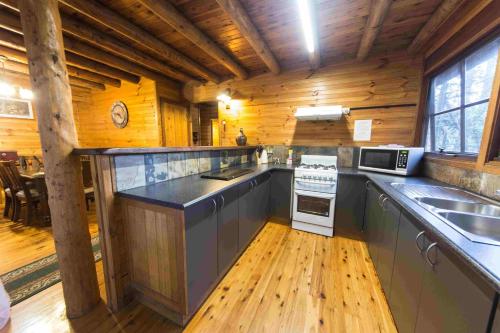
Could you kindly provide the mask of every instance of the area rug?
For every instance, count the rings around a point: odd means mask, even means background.
[[[11,300],[11,305],[14,305],[36,294],[61,281],[57,255],[53,254],[33,262],[20,268],[14,270],[0,276],[0,278]],[[91,238],[95,262],[101,260],[101,252],[98,235]]]

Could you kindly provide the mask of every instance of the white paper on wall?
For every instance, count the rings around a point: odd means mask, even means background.
[[[368,120],[355,120],[354,126],[354,130],[353,141],[370,141],[371,139],[372,120],[370,119]]]

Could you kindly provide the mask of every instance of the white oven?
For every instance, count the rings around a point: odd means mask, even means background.
[[[327,193],[295,189],[294,193],[293,214],[293,220],[329,228],[333,228],[333,221],[335,202],[335,193]]]

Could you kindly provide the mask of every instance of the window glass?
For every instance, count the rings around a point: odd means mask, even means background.
[[[483,129],[488,107],[488,103],[484,103],[465,108],[465,152],[470,153],[475,153],[479,151],[480,145],[482,138]]]
[[[436,144],[435,148],[439,150],[443,149],[444,151],[459,152],[460,150],[460,111],[454,111],[442,114],[435,117],[435,136]]]
[[[461,102],[460,100],[461,96],[460,90],[461,84],[460,69],[458,65],[456,65],[439,75],[433,80],[434,92],[434,113],[438,113],[444,111],[459,107]]]
[[[465,154],[475,154],[479,152],[495,72],[500,45],[500,38],[496,38],[461,59],[431,79],[428,108],[425,123],[426,127],[425,147],[426,151],[441,151]]]
[[[495,68],[498,53],[500,38],[487,45],[470,56],[465,59],[465,104],[469,104],[489,98],[490,96],[495,71],[490,69]]]

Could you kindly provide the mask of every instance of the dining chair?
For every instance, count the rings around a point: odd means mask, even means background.
[[[94,191],[91,170],[90,160],[86,157],[82,157],[81,159],[82,171],[83,182],[85,198],[86,208],[88,212],[90,209],[90,203],[94,201],[95,201]]]
[[[11,189],[12,186],[8,177],[2,166],[0,164],[0,182],[3,188],[4,194],[5,192],[5,202],[3,214],[4,217],[9,217],[9,214],[12,218],[13,216],[13,211],[11,216],[10,214],[10,210],[14,211],[13,202],[12,192]]]
[[[40,200],[40,195],[38,191],[27,184],[27,183],[22,177],[13,161],[0,161],[0,164],[8,177],[11,185],[11,192],[14,209],[12,220],[17,221],[19,220],[22,206],[26,206],[27,210],[26,219],[26,224],[30,225],[34,216],[35,211]]]

